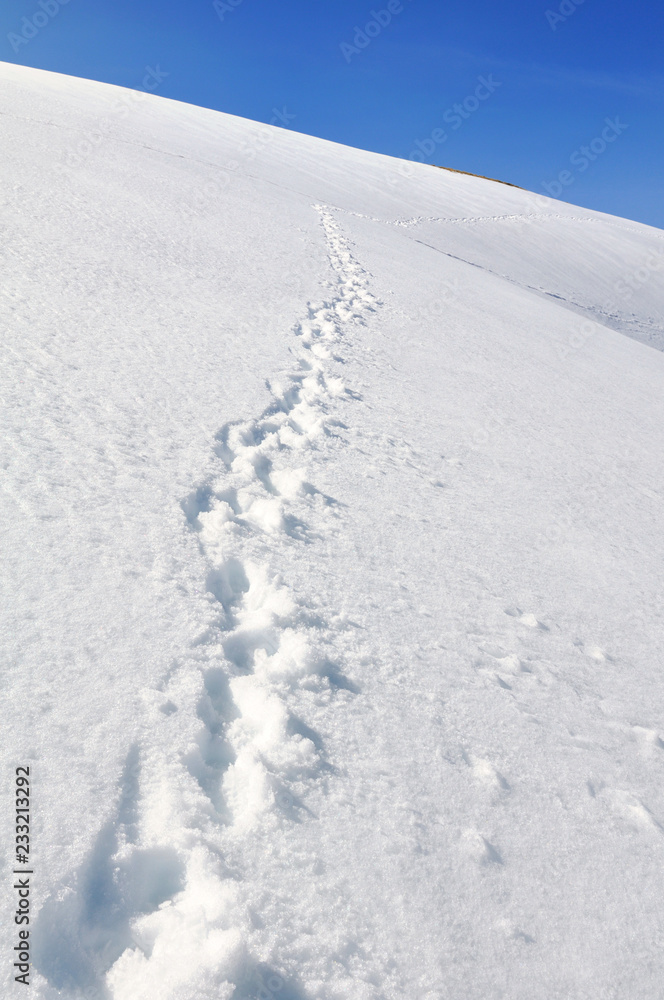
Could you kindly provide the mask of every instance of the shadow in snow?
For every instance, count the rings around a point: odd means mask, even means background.
[[[137,836],[138,814],[139,750],[135,745],[127,756],[120,784],[120,798],[115,814],[102,828],[89,855],[77,872],[49,897],[38,914],[34,930],[34,966],[55,989],[82,992],[86,998],[104,998],[108,996],[103,982],[106,972],[127,948],[136,946],[132,938],[131,923],[138,915],[152,912],[183,888],[184,872],[182,863],[176,852],[167,848],[135,849],[121,858],[116,857],[120,845],[134,843]]]

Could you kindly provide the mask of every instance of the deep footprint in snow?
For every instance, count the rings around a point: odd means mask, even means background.
[[[230,817],[222,792],[223,773],[235,762],[236,757],[225,735],[235,717],[227,674],[221,667],[214,667],[204,672],[204,692],[199,701],[197,714],[204,726],[196,740],[196,745],[184,759],[186,767],[210,801],[220,822],[230,822]]]

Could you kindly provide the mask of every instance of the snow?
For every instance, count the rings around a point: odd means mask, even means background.
[[[144,94],[1,64],[3,400],[3,774],[29,763],[33,788],[32,994],[40,1000],[393,1000],[589,1000],[662,997],[664,815],[662,474],[664,350],[663,233],[493,182],[399,161]],[[9,869],[15,842],[9,797],[0,839]],[[1,953],[4,994],[14,995],[11,942]],[[2,920],[12,927],[15,898],[6,880]]]

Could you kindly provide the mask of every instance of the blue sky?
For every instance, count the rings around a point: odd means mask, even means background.
[[[446,3],[421,0],[215,0],[169,0],[6,0],[0,13],[0,59],[140,89],[148,65],[167,73],[156,92],[166,96],[268,123],[285,107],[291,128],[358,147],[426,161],[504,179],[538,192],[548,191],[568,201],[664,228],[664,7],[651,1],[584,0],[576,5],[573,0],[452,0]]]

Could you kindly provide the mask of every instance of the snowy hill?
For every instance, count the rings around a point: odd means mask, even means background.
[[[664,233],[493,182],[392,159],[147,95],[3,64],[0,68],[3,402],[3,775],[31,767],[32,997],[73,1000],[587,1000],[662,997],[664,814],[663,641]],[[1,812],[6,871],[15,862],[13,798]],[[3,996],[19,994],[8,933],[2,953]],[[5,878],[3,927],[12,928],[17,894]]]

